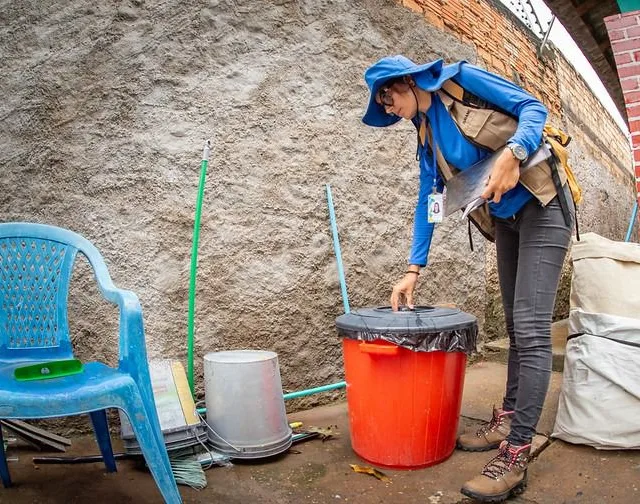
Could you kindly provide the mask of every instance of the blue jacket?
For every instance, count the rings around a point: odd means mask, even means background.
[[[452,78],[466,90],[518,118],[518,128],[509,141],[524,146],[530,155],[539,145],[547,115],[547,111],[543,104],[519,87],[497,75],[465,62],[443,65],[441,60],[418,66],[401,55],[382,59],[367,70],[365,77],[371,93],[368,110],[363,119],[365,123],[374,126],[387,126],[399,121],[398,117],[386,114],[383,108],[375,102],[375,95],[382,84],[392,78],[404,75],[412,75],[420,88],[429,91],[439,90],[445,80]],[[438,96],[434,92],[431,106],[426,114],[433,132],[435,141],[447,161],[462,171],[488,155],[489,151],[478,147],[468,141],[461,133]],[[428,147],[424,146],[419,150],[420,166],[420,186],[414,218],[414,234],[409,263],[426,266],[434,225],[427,222],[427,200],[434,187],[441,192],[444,185],[438,174],[433,153],[429,156]],[[503,195],[500,204],[490,203],[490,212],[497,217],[508,217],[518,212],[533,196],[519,184]]]

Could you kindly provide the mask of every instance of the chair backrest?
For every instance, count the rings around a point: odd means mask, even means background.
[[[52,226],[28,223],[0,223],[0,361],[54,359],[71,358],[73,353],[68,331],[67,301],[73,265],[77,253],[86,240],[73,232]]]

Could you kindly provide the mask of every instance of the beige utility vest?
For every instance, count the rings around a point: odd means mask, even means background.
[[[462,100],[464,91],[462,87],[448,79],[442,86],[446,93],[441,90],[437,91],[438,95],[463,135],[471,142],[484,148],[494,151],[504,148],[507,142],[514,134],[518,126],[518,121],[505,113],[496,110],[463,104]],[[552,178],[551,167],[546,160],[539,164],[528,168],[520,175],[519,182],[525,187],[539,200],[542,205],[547,205],[557,194],[556,188]],[[486,204],[469,214],[470,218],[486,238],[493,241],[495,236],[493,219],[489,213],[488,205]],[[447,162],[438,148],[436,154],[438,166],[445,183],[460,171]],[[567,177],[564,169],[560,163],[556,163],[561,185],[566,183]]]

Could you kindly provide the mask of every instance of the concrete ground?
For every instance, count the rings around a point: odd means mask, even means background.
[[[185,503],[263,504],[302,503],[379,503],[472,504],[458,492],[461,484],[476,474],[489,459],[491,454],[455,451],[447,461],[432,467],[413,471],[381,470],[391,479],[387,483],[371,476],[352,472],[350,464],[368,465],[354,454],[350,445],[346,402],[290,414],[290,420],[302,421],[304,425],[320,427],[337,426],[339,435],[324,442],[314,439],[293,446],[290,452],[268,461],[235,463],[225,467],[216,467],[207,471],[208,487],[200,492],[181,485],[180,489]],[[530,467],[528,491],[510,502],[533,504],[640,503],[640,451],[599,451],[589,447],[569,445],[561,441],[550,441]],[[7,454],[20,459],[9,464],[16,487],[0,490],[0,503],[22,504],[33,503],[154,503],[162,502],[152,478],[130,461],[118,462],[119,473],[106,475],[101,464],[69,466],[49,465],[34,466],[31,459],[35,452],[13,449]],[[494,362],[479,362],[467,368],[460,429],[473,428],[490,413],[492,403],[500,403],[506,374],[506,365]],[[553,426],[562,375],[555,372],[539,426],[539,433],[549,433]],[[94,454],[98,450],[91,437],[75,439],[68,454]],[[114,439],[115,448],[120,448],[118,440]]]

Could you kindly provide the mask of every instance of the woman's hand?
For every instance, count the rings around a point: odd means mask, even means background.
[[[520,174],[520,161],[514,157],[510,149],[506,148],[498,158],[492,170],[485,189],[481,196],[483,198],[496,203],[500,202],[502,195],[517,185]]]
[[[405,275],[402,280],[395,284],[393,288],[390,300],[391,306],[393,311],[397,311],[400,304],[405,304],[412,309],[414,308],[413,301],[413,293],[417,284],[418,272],[410,269]]]

